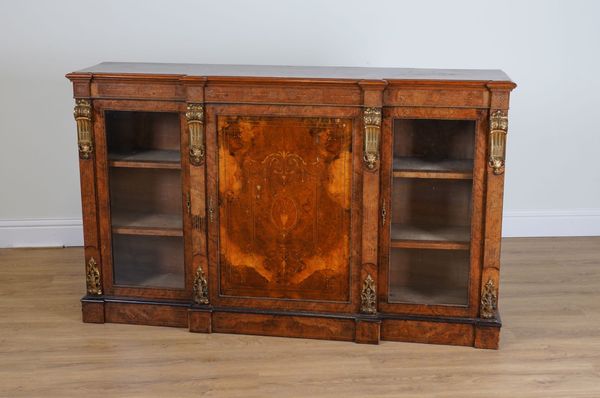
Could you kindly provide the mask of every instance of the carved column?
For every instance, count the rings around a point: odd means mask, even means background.
[[[94,110],[91,95],[91,74],[81,73],[75,73],[67,75],[73,84],[73,92],[75,99],[75,104],[73,113],[76,124],[77,143],[79,159],[80,181],[82,204],[83,234],[84,244],[84,264],[86,284],[86,295],[81,299],[82,305],[82,317],[84,322],[99,323],[104,323],[104,301],[102,295],[106,293],[103,288],[102,260],[99,249],[100,245],[98,231],[96,166],[94,133],[95,129]]]
[[[357,319],[356,328],[356,343],[378,343],[380,338],[380,321],[377,316],[378,246],[378,237],[380,217],[380,196],[379,191],[380,173],[380,146],[381,136],[383,93],[386,83],[382,81],[362,81],[358,83],[363,90],[362,133],[363,162],[362,229],[362,252],[359,293],[360,301],[358,310],[362,315]]]
[[[481,274],[479,316],[483,320],[476,325],[474,346],[481,348],[497,348],[499,343],[500,322],[498,312],[499,280],[502,222],[502,214],[506,145],[508,122],[509,92],[515,87],[513,83],[489,83],[490,99],[488,142],[488,158],[486,174],[485,211],[485,237],[483,253],[483,269]]]
[[[495,319],[497,310],[497,293],[499,282],[502,213],[503,192],[506,148],[506,140],[508,125],[507,109],[491,109],[489,118],[488,153],[486,222],[484,260],[481,284],[480,317],[487,319]],[[502,100],[509,97],[492,92],[492,99],[497,107],[506,107],[509,105]]]
[[[380,145],[382,114],[382,107],[366,107],[363,111],[363,131],[364,149],[363,158],[364,162],[363,185],[363,235],[362,239],[363,257],[361,298],[360,313],[374,315],[377,311],[377,278],[379,214],[379,179]]]
[[[211,325],[212,309],[210,305],[210,271],[208,261],[207,236],[209,228],[214,221],[214,217],[207,218],[207,202],[206,187],[207,183],[206,168],[209,158],[206,133],[207,112],[204,103],[204,89],[206,82],[206,78],[184,77],[181,82],[185,88],[186,98],[185,121],[187,143],[189,183],[189,197],[188,214],[190,218],[192,256],[191,260],[192,288],[192,304],[188,313],[189,331],[194,332],[210,333],[212,329]]]
[[[208,284],[203,267],[206,267],[206,231],[205,227],[206,221],[205,190],[205,178],[204,173],[205,155],[204,132],[204,108],[203,104],[195,103],[189,103],[185,114],[188,130],[189,161],[192,166],[191,171],[191,186],[190,193],[188,197],[188,210],[191,216],[193,232],[193,258],[198,261],[193,261],[196,270],[193,285],[193,299],[195,304],[205,305],[209,303],[208,288]]]
[[[86,282],[86,290],[88,296],[97,296],[102,295],[102,284],[100,266],[95,258],[99,258],[98,247],[98,238],[95,226],[97,221],[95,208],[96,198],[96,192],[95,169],[92,156],[94,149],[93,129],[92,118],[92,105],[90,99],[75,99],[74,116],[76,122],[78,150],[80,161],[80,172],[83,216],[84,220],[84,230]],[[90,228],[91,223],[95,228]]]

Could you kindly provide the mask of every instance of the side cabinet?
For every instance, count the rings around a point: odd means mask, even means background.
[[[87,294],[82,298],[83,322],[110,322],[185,327],[194,332],[236,333],[326,339],[373,343],[388,340],[498,348],[499,335],[498,299],[503,182],[509,92],[516,86],[500,71],[464,71],[442,72],[375,69],[364,70],[342,70],[327,78],[328,68],[281,70],[277,78],[243,67],[190,65],[181,66],[104,64],[67,75],[74,87],[83,216]]]

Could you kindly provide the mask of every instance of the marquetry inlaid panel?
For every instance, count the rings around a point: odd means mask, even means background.
[[[220,295],[237,296],[345,301],[349,296],[350,254],[350,228],[352,124],[351,119],[322,118],[219,116],[217,122],[219,145]]]

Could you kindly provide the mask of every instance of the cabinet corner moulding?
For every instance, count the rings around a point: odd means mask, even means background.
[[[74,116],[77,126],[77,134],[79,153],[80,159],[89,159],[94,149],[92,127],[92,111],[91,102],[86,99],[77,99],[74,111]]]
[[[205,158],[204,133],[204,106],[201,104],[190,104],[187,105],[186,119],[188,124],[189,134],[189,153],[190,163],[195,166],[200,166],[204,164]]]
[[[85,252],[85,295],[82,299],[83,321],[182,327],[191,331],[325,339],[375,344],[382,340],[460,345],[488,348],[497,347],[501,325],[498,305],[503,178],[506,144],[509,91],[516,85],[500,70],[470,70],[121,63],[102,63],[67,76],[74,85],[74,116],[76,120]]]
[[[508,125],[508,117],[506,112],[501,110],[494,110],[490,116],[490,135],[489,139],[490,145],[489,152],[490,154],[489,159],[489,163],[492,168],[495,175],[500,175],[504,173],[505,164],[506,144]]]

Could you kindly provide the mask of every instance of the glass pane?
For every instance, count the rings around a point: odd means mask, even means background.
[[[389,301],[399,303],[435,304],[466,305],[468,301],[469,255],[468,251],[460,250],[436,250],[414,249],[392,249],[391,256]]]
[[[114,283],[118,285],[149,287],[184,288],[184,276],[183,241],[182,237],[144,236],[113,234]]]
[[[110,111],[105,114],[109,164],[110,203],[112,227],[113,283],[117,285],[144,287],[184,288],[184,249],[182,223],[182,192],[179,139],[180,135],[179,117],[178,113],[163,113]]]
[[[389,302],[423,304],[468,305],[472,185],[475,127],[475,121],[454,120],[399,119],[394,121],[393,173],[391,199],[391,247],[389,271]]]

